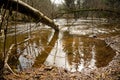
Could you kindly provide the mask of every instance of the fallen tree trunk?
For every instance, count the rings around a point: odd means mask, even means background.
[[[54,20],[52,20],[43,14],[43,13],[36,9],[32,7],[20,0],[0,0],[0,7],[4,7],[2,8],[14,11],[17,11],[28,16],[30,16],[36,20],[36,22],[40,22],[39,21],[47,25],[52,27],[53,28],[57,31],[59,31],[58,26],[59,25],[57,25],[52,21]]]
[[[120,15],[120,12],[118,11],[107,9],[99,9],[95,8],[97,9],[82,9],[70,11],[70,12],[74,12],[87,11],[104,11],[117,14],[118,15]]]
[[[91,11],[100,12],[98,11],[102,12],[106,12],[113,13],[119,16],[117,17],[120,17],[120,12],[116,10],[105,9],[95,8],[91,9],[93,8],[89,9],[83,9],[73,10],[63,9],[62,8],[63,12],[58,14],[66,14],[78,12],[88,12],[86,11],[90,12],[88,11],[93,12]]]

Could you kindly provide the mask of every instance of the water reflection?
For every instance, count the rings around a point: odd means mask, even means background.
[[[20,64],[19,67],[22,71],[23,70],[27,68],[31,68],[34,63],[35,60],[38,55],[38,53],[39,55],[42,50],[41,46],[37,46],[37,45],[34,41],[33,44],[26,42],[25,44],[24,42],[24,46],[26,47],[23,51],[21,56],[20,54],[19,60]],[[20,52],[22,50],[19,50],[19,54]]]
[[[106,48],[106,45],[104,41],[98,40],[93,38],[85,37],[78,37],[69,35],[69,33],[65,32],[59,32],[59,36],[57,41],[55,45],[51,51],[44,64],[46,65],[53,66],[62,67],[72,72],[79,71],[81,71],[89,68],[90,69],[94,69],[98,67],[102,67],[108,65],[108,64],[112,59],[112,58],[115,54],[115,53],[110,47]],[[99,61],[99,59],[102,60],[103,58],[104,62]],[[104,56],[108,55],[107,58]]]
[[[44,64],[51,66],[63,67],[64,68],[72,72],[85,70],[86,69],[93,69],[101,67],[103,67],[109,64],[109,63],[112,59],[114,57],[115,53],[110,47],[106,47],[106,43],[104,41],[90,35],[98,34],[97,35],[113,32],[108,28],[104,28],[98,27],[89,23],[90,20],[86,21],[87,20],[79,20],[73,24],[75,24],[75,26],[65,27],[59,28],[62,30],[59,32],[59,36],[57,41],[55,45],[51,51]],[[58,23],[62,24],[61,21],[61,20],[56,23],[60,24]],[[98,20],[95,20],[95,22],[98,22]],[[84,36],[78,36],[80,35],[86,35]],[[88,24],[84,23],[87,22],[88,22]],[[71,21],[73,21],[72,19]],[[66,20],[65,22],[67,22]],[[76,35],[77,33],[77,37]]]
[[[53,66],[61,67],[69,69],[67,57],[67,54],[64,52],[63,47],[62,36],[63,38],[63,32],[59,32],[58,38],[55,44],[55,45],[51,51],[44,64],[46,65]]]
[[[94,26],[92,21],[92,23],[91,24],[91,20],[80,20],[74,21],[76,20],[70,20],[68,21],[64,19],[59,19],[61,20],[56,20],[56,23],[60,24],[60,32],[53,32],[55,31],[47,27],[41,27],[41,26],[34,29],[33,30],[31,33],[31,35],[28,35],[28,33],[20,34],[17,36],[17,41],[19,42],[23,41],[26,37],[27,34],[27,39],[32,38],[23,44],[18,46],[18,51],[17,49],[19,56],[19,63],[18,68],[21,70],[23,70],[27,68],[36,67],[40,67],[42,63],[43,64],[50,66],[55,66],[64,68],[72,72],[85,70],[88,69],[94,69],[108,65],[110,61],[111,61],[115,54],[115,53],[110,47],[106,47],[106,45],[105,41],[98,38],[96,38],[100,36],[98,35],[105,34],[114,33],[113,29],[104,27],[98,27],[97,23],[100,23],[102,25],[101,21],[99,22],[99,20],[94,20]],[[10,35],[10,37],[8,37],[7,44],[8,47],[13,43],[9,41],[13,39]],[[17,27],[19,28],[18,31],[21,32],[22,27]],[[23,29],[26,30],[27,28],[27,27]],[[0,44],[0,48],[2,45],[3,44]],[[3,42],[1,41],[0,41],[1,43]],[[1,47],[0,51],[2,49]],[[96,37],[93,36],[95,35]],[[74,22],[74,26],[73,24]]]

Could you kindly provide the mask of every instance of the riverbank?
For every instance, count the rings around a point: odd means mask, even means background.
[[[87,71],[77,72],[70,72],[64,69],[60,68],[58,68],[50,66],[48,67],[44,65],[40,65],[42,66],[40,68],[36,68],[28,69],[24,71],[19,72],[15,72],[17,73],[17,76],[12,74],[13,73],[6,73],[4,77],[7,80],[119,80],[120,78],[120,66],[119,68],[120,64],[120,36],[113,36],[115,37],[110,37],[105,39],[105,41],[107,44],[106,48],[108,46],[109,46],[114,50],[116,51],[116,55],[113,59],[109,64],[108,66],[99,68],[97,69],[86,69]]]

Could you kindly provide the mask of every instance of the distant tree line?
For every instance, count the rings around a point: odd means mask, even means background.
[[[101,17],[114,18],[118,18],[119,15],[120,17],[120,14],[116,14],[109,11],[110,12],[104,11],[101,12],[100,10],[98,11],[91,11],[91,9],[100,9],[105,10],[103,9],[107,10],[111,10],[116,12],[120,12],[120,7],[119,3],[120,5],[120,0],[63,0],[65,1],[64,5],[64,9],[66,12],[69,11],[67,12],[83,9],[81,10],[86,9],[90,9],[90,11],[78,11],[80,12],[76,11],[78,12],[73,12],[72,16],[73,15],[76,19],[77,16],[77,18],[82,17],[87,17],[91,16],[96,17]]]
[[[97,10],[96,11],[94,10],[92,11],[91,9],[101,9],[105,10],[103,9],[111,10],[116,12],[120,12],[120,0],[64,0],[64,3],[59,5],[57,5],[51,2],[51,0],[21,0],[23,1],[30,5],[31,6],[39,10],[43,13],[50,18],[57,18],[64,17],[68,16],[73,18],[88,17],[98,17],[113,18],[119,18],[120,16],[120,14],[116,14],[109,11],[110,12]],[[29,20],[33,21],[33,20],[28,18],[31,18],[22,14],[18,13],[17,16],[18,14],[17,19],[20,20],[24,20],[29,21]],[[16,19],[15,12],[12,12],[13,15],[11,17],[12,20],[15,20]],[[60,14],[62,13],[68,13],[66,14]],[[87,9],[87,11],[83,11],[86,9]],[[79,10],[83,9],[82,10],[82,11]],[[90,11],[88,10],[89,8],[90,10]]]

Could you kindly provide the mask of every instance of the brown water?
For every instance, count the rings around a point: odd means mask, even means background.
[[[80,19],[76,21],[72,20],[59,19],[55,21],[57,22],[56,23],[60,25],[60,32],[56,32],[50,28],[44,25],[28,24],[30,23],[26,24],[18,25],[17,28],[17,41],[18,43],[23,41],[26,40],[28,40],[25,42],[17,46],[17,55],[19,55],[19,59],[18,57],[19,63],[15,65],[17,65],[18,69],[23,70],[27,68],[36,67],[40,67],[42,63],[43,64],[50,66],[53,66],[62,67],[72,72],[79,71],[81,71],[88,68],[93,69],[101,67],[107,66],[112,59],[115,55],[115,51],[114,51],[109,47],[107,45],[104,40],[104,38],[111,36],[119,35],[119,33],[120,29],[118,25],[115,24],[113,25],[105,23],[105,20],[101,19],[96,19],[92,20],[88,19],[89,20],[84,20]],[[12,29],[10,29],[8,37],[7,36],[6,51],[7,51],[10,46],[15,42],[14,34],[13,32],[12,34]],[[3,40],[1,36],[0,45],[0,49],[2,55],[3,49]],[[15,62],[10,60],[10,63],[13,64]],[[31,28],[31,32],[27,30]],[[14,33],[14,25],[13,27],[13,31]],[[14,50],[13,53],[15,54]],[[29,27],[32,26],[32,28]]]

